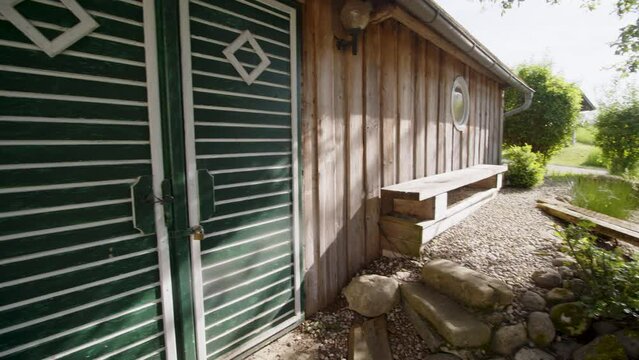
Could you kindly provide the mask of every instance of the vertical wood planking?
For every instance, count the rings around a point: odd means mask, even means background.
[[[438,131],[439,95],[439,81],[440,77],[439,73],[440,67],[439,68],[440,49],[427,42],[425,55],[426,61],[426,152],[426,176],[435,175],[438,171],[439,152],[438,145]]]
[[[468,76],[470,97],[470,111],[467,136],[468,136],[468,165],[471,166],[476,165],[476,157],[477,153],[476,144],[476,129],[477,113],[476,115],[477,107],[477,99],[478,99],[476,79],[477,79],[475,71],[471,69]]]
[[[463,133],[454,126],[454,120],[452,114],[452,95],[451,93],[449,103],[451,108],[450,121],[451,125],[452,141],[452,169],[457,170],[462,168],[461,161],[462,153],[462,149]],[[453,92],[452,91],[452,81],[459,76],[464,76],[464,68],[463,64],[455,59],[448,58],[453,61],[453,71],[451,83],[449,93]]]
[[[323,303],[320,299],[319,267],[320,257],[319,243],[317,239],[318,235],[318,218],[317,139],[317,95],[315,91],[317,82],[316,73],[316,26],[318,1],[312,1],[303,7],[303,20],[307,25],[303,32],[303,62],[302,85],[304,89],[303,93],[302,114],[302,135],[303,187],[302,212],[304,261],[305,297],[305,310],[309,313],[315,313]]]
[[[333,73],[334,79],[334,116],[333,120],[335,131],[335,153],[336,157],[335,186],[333,195],[335,199],[335,225],[336,233],[335,246],[330,250],[331,258],[329,266],[337,267],[337,278],[332,287],[331,297],[339,296],[342,284],[348,280],[348,250],[346,220],[346,209],[348,202],[348,196],[345,191],[348,184],[346,172],[346,148],[345,144],[346,138],[346,112],[345,89],[347,88],[345,72],[347,59],[353,55],[347,51],[337,51],[334,42],[331,50],[334,56],[334,69]],[[333,5],[333,33],[342,39],[346,36],[338,16],[339,12],[342,7],[343,0],[328,1]]]
[[[422,39],[417,38],[415,48],[415,80],[414,103],[415,124],[414,151],[415,166],[414,177],[419,178],[426,176],[426,162],[427,158],[426,149],[426,125],[427,121],[426,108],[426,55],[426,41]]]
[[[316,60],[318,69],[317,82],[318,149],[318,165],[319,243],[320,259],[319,263],[320,277],[321,306],[325,306],[335,292],[338,277],[337,264],[330,264],[336,257],[336,211],[337,203],[343,200],[335,198],[336,176],[336,159],[333,94],[334,90],[334,58],[333,53],[334,39],[331,19],[333,15],[332,7],[330,2],[318,1],[320,9],[315,13],[318,32],[318,55]]]
[[[347,212],[347,237],[348,267],[347,278],[353,277],[364,263],[366,258],[365,229],[365,199],[364,176],[364,138],[363,133],[364,129],[363,78],[363,46],[359,47],[359,56],[347,56],[346,83],[347,88],[346,92],[347,110],[345,115],[347,120],[347,174],[348,184],[346,189],[348,197]]]
[[[480,109],[479,107],[480,121],[479,141],[480,147],[479,146],[480,164],[486,164],[486,155],[485,147],[486,143],[485,139],[486,131],[486,100],[487,96],[486,85],[486,78],[480,75],[480,83],[479,81],[480,89]]]
[[[398,181],[401,182],[412,180],[414,175],[414,159],[413,155],[414,149],[414,113],[415,74],[413,56],[414,58],[414,36],[412,32],[404,26],[400,26],[398,36],[398,74],[398,152],[397,162],[398,166]]]
[[[381,24],[381,44],[385,45],[381,53],[381,64],[382,68],[381,77],[381,91],[382,137],[382,157],[383,161],[382,170],[383,171],[382,186],[394,185],[397,181],[397,83],[398,70],[397,68],[398,52],[397,43],[398,23],[394,21],[388,21]]]
[[[505,107],[504,100],[505,102],[504,95],[504,89],[500,88],[499,111],[500,116],[499,135],[499,139],[498,144],[499,148],[498,164],[502,164],[503,157],[502,154],[502,148],[504,132],[504,125],[505,117],[504,110],[505,112],[504,105]]]
[[[365,42],[364,48],[365,66],[365,130],[365,165],[366,201],[366,262],[371,261],[378,256],[380,250],[379,237],[380,190],[382,181],[382,171],[380,135],[380,65],[381,61],[380,36],[380,25],[375,24],[368,27],[364,36]]]
[[[470,128],[470,124],[472,97],[472,93],[470,90],[469,77],[470,71],[468,66],[462,64],[463,66],[463,72],[464,78],[468,84],[469,90],[468,88],[469,93],[468,106],[469,110],[468,119],[465,130],[461,134],[461,168],[465,168],[469,166],[469,154],[470,150],[469,143]]]
[[[438,173],[447,172],[452,171],[453,165],[453,129],[450,100],[452,84],[454,77],[454,66],[453,59],[448,55],[444,53],[440,57],[440,87],[439,91],[440,95],[439,118],[439,125],[438,148],[442,154],[441,148],[444,154],[438,155]]]

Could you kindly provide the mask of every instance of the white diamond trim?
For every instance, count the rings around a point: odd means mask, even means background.
[[[250,86],[272,63],[249,30],[245,30],[223,51],[224,55],[236,70],[244,81]],[[257,67],[249,74],[244,67],[235,56],[235,52],[241,48],[247,41],[261,60],[261,61]]]
[[[96,29],[99,25],[76,0],[60,0],[64,6],[79,19],[79,23],[61,34],[51,41],[46,37],[28,20],[15,9],[14,7],[25,0],[0,0],[0,13],[35,44],[49,56],[54,57]]]

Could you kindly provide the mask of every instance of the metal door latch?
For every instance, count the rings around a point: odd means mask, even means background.
[[[200,241],[204,239],[205,231],[204,233],[204,229],[201,225],[197,225],[192,227],[185,230],[177,231],[176,231],[172,233],[173,235],[178,237],[187,236],[192,236],[193,240],[195,240]]]

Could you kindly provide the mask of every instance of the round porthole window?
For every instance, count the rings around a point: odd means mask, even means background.
[[[466,81],[462,76],[457,76],[453,82],[451,98],[451,108],[454,126],[460,131],[464,131],[468,122],[470,104],[469,97],[468,85]]]

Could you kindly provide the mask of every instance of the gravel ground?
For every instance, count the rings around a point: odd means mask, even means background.
[[[564,183],[548,184],[533,190],[503,189],[498,196],[464,221],[431,241],[425,248],[423,254],[423,261],[435,258],[446,258],[504,281],[511,285],[517,296],[527,289],[535,288],[529,278],[535,270],[551,266],[551,260],[558,255],[557,249],[559,242],[554,236],[553,220],[535,207],[536,199],[568,195],[568,185]],[[347,308],[347,304],[343,296],[330,308],[311,317],[295,330],[264,348],[249,358],[253,360],[292,359],[347,359],[349,329],[354,322],[361,322],[365,319]],[[395,359],[423,359],[429,354],[425,345],[399,307],[388,315],[388,327],[391,350]],[[380,258],[363,270],[362,274],[379,274],[394,277],[401,280],[418,280],[422,262],[400,258],[396,259]],[[519,321],[525,314],[519,310],[519,304],[515,303],[496,322],[504,321],[511,323]],[[479,353],[459,354],[465,359],[480,359],[486,357]]]

